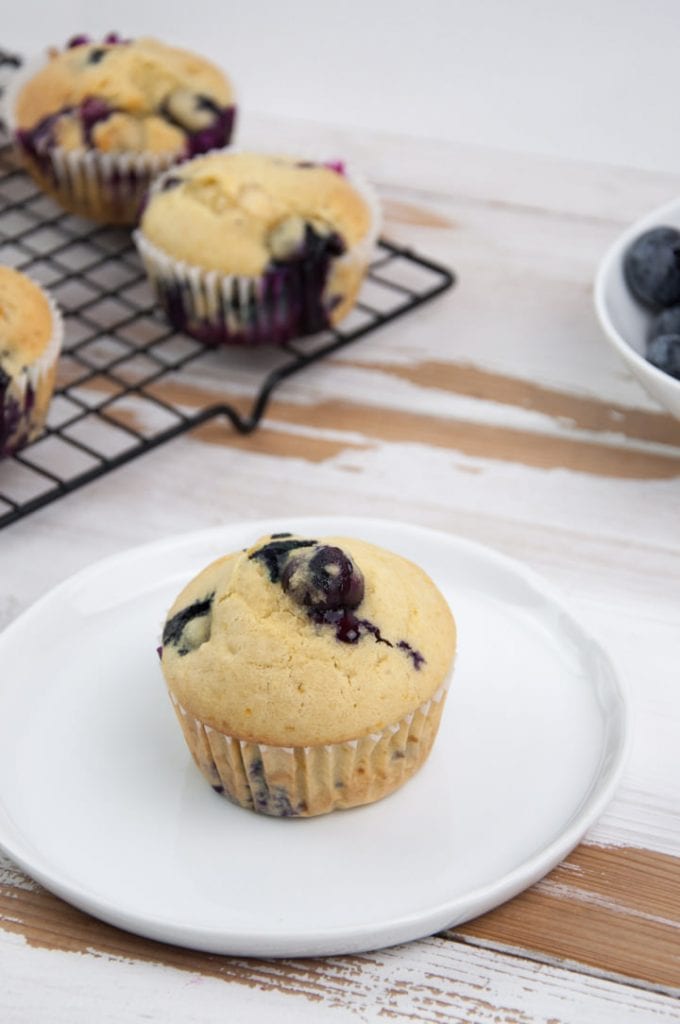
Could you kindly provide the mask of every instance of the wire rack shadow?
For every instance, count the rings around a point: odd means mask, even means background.
[[[65,343],[59,366],[57,385],[43,436],[0,462],[0,527],[5,526],[133,459],[214,418],[222,417],[243,435],[252,432],[261,421],[274,391],[283,381],[429,301],[452,286],[455,279],[450,269],[382,239],[354,311],[340,328],[274,347],[210,349],[170,328],[157,307],[128,232],[95,225],[65,213],[35,188],[29,177],[17,167],[7,144],[0,146],[0,262],[20,269],[51,290],[65,317]],[[223,381],[234,401],[223,401],[219,381]]]

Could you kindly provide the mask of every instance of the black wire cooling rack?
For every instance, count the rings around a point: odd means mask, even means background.
[[[261,421],[274,390],[287,378],[439,295],[455,282],[451,270],[382,239],[354,311],[340,328],[274,347],[210,349],[170,328],[156,305],[128,231],[97,226],[63,212],[36,188],[30,178],[16,166],[10,146],[0,144],[0,263],[21,269],[50,290],[65,316],[65,337],[56,387],[43,436],[0,462],[0,528],[212,418],[224,417],[243,435],[252,432]],[[207,389],[194,386],[199,379],[224,382],[246,413],[223,401],[209,401]],[[15,62],[6,54],[4,64]]]

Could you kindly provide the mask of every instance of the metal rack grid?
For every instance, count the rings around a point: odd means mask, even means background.
[[[16,166],[9,146],[0,147],[0,263],[15,266],[49,288],[65,315],[65,338],[56,387],[43,436],[0,462],[0,528],[214,417],[225,417],[241,434],[251,433],[261,421],[274,390],[289,377],[425,303],[452,286],[455,276],[445,267],[382,239],[356,307],[340,328],[274,347],[210,349],[169,327],[157,307],[128,232],[94,225],[64,212],[37,190],[30,178]],[[186,400],[186,390],[202,376],[210,380],[241,381],[246,413],[225,401],[198,401]]]

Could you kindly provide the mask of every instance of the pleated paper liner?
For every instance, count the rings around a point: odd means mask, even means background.
[[[378,732],[347,742],[309,746],[288,747],[245,741],[218,731],[193,716],[170,694],[183,733],[196,765],[214,789],[242,807],[268,815],[309,817],[374,802],[392,793],[415,774],[427,758],[437,733],[448,688],[448,679],[430,699],[395,723]]]

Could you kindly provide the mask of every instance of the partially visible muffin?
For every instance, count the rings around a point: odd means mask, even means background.
[[[94,43],[84,36],[75,37],[64,51],[53,53],[47,63],[20,87],[10,110],[16,139],[25,165],[41,187],[71,211],[107,222],[134,223],[142,197],[154,174],[183,159],[226,145],[230,140],[236,113],[232,84],[220,70],[203,58],[153,39],[125,40],[111,33],[102,43]]]
[[[216,789],[244,807],[276,816],[309,816],[368,803],[386,796],[410,778],[425,761],[437,732],[456,645],[456,626],[446,601],[429,577],[418,566],[395,554],[360,540],[345,538],[317,539],[278,534],[260,540],[251,548],[214,561],[186,586],[171,608],[163,630],[162,669],[186,739],[198,767]]]
[[[39,436],[43,428],[53,391],[56,366],[61,347],[62,333],[61,318],[55,306],[40,287],[20,272],[8,267],[0,267],[0,455],[12,454],[28,442]]]
[[[375,244],[379,220],[376,200],[369,187],[338,164],[322,163],[289,157],[230,151],[208,154],[167,173],[155,183],[135,237],[160,301],[173,325],[206,342],[277,342],[318,331],[341,320],[353,305]]]

